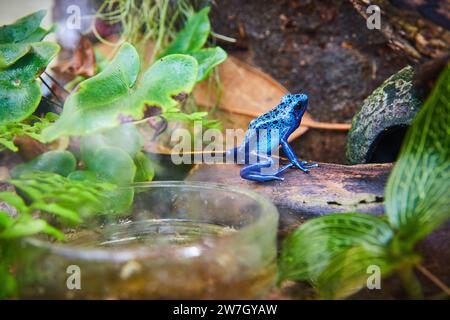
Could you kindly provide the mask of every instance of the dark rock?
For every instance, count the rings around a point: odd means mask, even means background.
[[[359,163],[378,162],[391,162],[395,160],[401,145],[405,132],[420,107],[421,103],[413,86],[413,80],[414,72],[411,66],[404,68],[394,75],[389,78],[368,97],[365,99],[359,112],[354,118],[352,123],[352,127],[348,135],[347,146],[347,158],[349,162],[355,164]]]

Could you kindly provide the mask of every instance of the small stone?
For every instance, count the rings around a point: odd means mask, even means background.
[[[120,274],[120,278],[124,280],[128,279],[129,278],[133,275],[141,272],[142,271],[142,267],[141,264],[134,260],[127,262],[122,268]]]

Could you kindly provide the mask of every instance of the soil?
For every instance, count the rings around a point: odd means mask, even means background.
[[[395,52],[388,46],[384,37],[379,31],[367,29],[365,20],[356,12],[350,2],[343,0],[336,1],[326,0],[317,1],[307,0],[262,1],[254,0],[241,1],[237,0],[215,1],[211,15],[214,32],[236,38],[236,43],[217,42],[230,53],[260,68],[278,80],[292,92],[303,92],[308,94],[310,98],[309,111],[316,120],[330,122],[342,122],[349,123],[358,110],[363,100],[388,77],[408,64],[407,58]],[[318,161],[338,163],[346,163],[345,154],[346,133],[321,130],[311,130],[293,144],[301,157]]]

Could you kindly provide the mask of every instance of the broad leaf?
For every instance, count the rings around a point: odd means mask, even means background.
[[[153,180],[153,179],[155,175],[155,168],[152,162],[149,157],[148,157],[142,152],[140,152],[136,154],[135,161],[136,169],[136,173],[134,181],[137,182],[142,182],[149,181]]]
[[[199,70],[197,80],[199,82],[207,78],[208,76],[215,67],[221,63],[226,60],[227,56],[226,52],[220,47],[216,47],[214,48],[202,49],[192,53],[191,54],[197,61],[199,65]]]
[[[98,150],[94,153],[94,158],[87,163],[89,169],[97,174],[97,177],[112,183],[120,185],[130,185],[134,180],[134,176],[136,171],[136,167],[131,156],[121,149],[113,147],[105,147]]]
[[[72,153],[65,151],[49,151],[37,157],[29,162],[21,164],[17,166],[11,171],[11,176],[14,178],[19,178],[22,174],[37,171],[53,172],[61,175],[66,176],[75,170],[76,164],[76,160]]]
[[[0,27],[0,44],[9,43],[19,42],[29,37],[36,32],[46,14],[46,10],[41,10],[21,18],[14,22],[13,24]]]
[[[89,170],[95,173],[97,178],[121,186],[117,189],[112,191],[107,194],[111,207],[109,210],[114,213],[121,213],[127,210],[132,204],[134,196],[134,190],[130,186],[134,181],[136,170],[136,166],[129,154],[121,149],[114,147],[103,147],[95,152],[92,159],[87,161],[87,165]]]
[[[449,127],[450,121],[450,66],[447,66],[444,71],[430,96],[416,117],[406,137],[398,160],[388,182],[386,190],[386,210],[390,223],[398,232],[400,238],[409,250],[419,240],[427,235],[438,226],[450,218],[450,131]]]
[[[28,44],[0,44],[0,69],[6,68],[7,67],[13,64],[18,60],[21,58],[31,50],[31,46]]]
[[[160,56],[161,58],[170,54],[187,53],[196,51],[202,48],[206,42],[209,35],[211,29],[210,22],[208,16],[210,9],[209,7],[206,7],[194,15],[190,17],[182,31],[179,32],[177,36]]]
[[[330,260],[328,265],[320,274],[316,281],[315,286],[318,290],[322,298],[327,299],[339,299],[344,298],[356,292],[367,285],[368,281],[371,282],[371,275],[383,277],[389,275],[400,265],[399,261],[391,256],[386,248],[382,247],[373,247],[369,250],[363,246],[356,246],[345,250],[341,251]],[[374,272],[379,272],[379,274],[374,274]]]
[[[80,89],[66,100],[63,113],[58,121],[51,127],[46,129],[43,134],[47,141],[51,141],[62,135],[73,135],[78,136],[91,134],[106,129],[116,127],[124,121],[131,119],[140,119],[144,117],[144,112],[148,106],[160,107],[163,112],[167,109],[175,107],[178,103],[177,96],[191,92],[196,80],[198,68],[196,60],[190,56],[182,55],[170,55],[156,62],[145,73],[139,86],[135,85],[136,78],[139,70],[139,58],[135,48],[126,42],[121,47],[113,61],[101,72],[95,76],[80,83]]]
[[[128,153],[133,159],[139,150],[141,150],[144,144],[142,135],[139,132],[135,125],[131,124],[125,124],[116,128],[104,131],[104,132],[82,137],[80,144],[81,158],[86,163],[90,163],[92,158],[95,161],[94,153],[101,148],[106,147],[116,147],[121,149]]]
[[[43,71],[47,65],[59,51],[59,45],[52,43],[43,42],[37,43],[31,45],[31,51],[12,65],[5,69],[0,69],[0,86],[2,89],[0,92],[0,124],[15,122],[21,121],[31,115],[35,110],[40,102],[41,96],[40,86],[35,80]]]
[[[30,43],[39,42],[43,40],[48,34],[55,31],[56,27],[56,25],[52,25],[51,28],[47,29],[42,28],[40,27],[34,31],[31,35],[24,39],[19,42],[21,43]]]
[[[279,276],[280,280],[288,279],[297,280],[306,280],[316,283],[322,272],[332,265],[335,257],[353,248],[361,247],[370,252],[380,252],[392,239],[393,233],[389,225],[384,220],[364,214],[351,213],[353,214],[336,214],[324,216],[310,220],[302,225],[290,235],[286,239],[283,243],[281,256],[279,264]]]

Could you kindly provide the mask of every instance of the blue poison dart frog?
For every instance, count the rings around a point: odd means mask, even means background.
[[[232,156],[238,164],[247,164],[241,169],[240,174],[242,178],[249,180],[261,182],[275,180],[284,180],[284,178],[277,176],[289,168],[294,166],[306,173],[309,172],[308,168],[318,167],[318,164],[309,163],[305,161],[299,161],[288,141],[288,137],[299,127],[302,117],[306,110],[308,102],[308,97],[304,94],[286,94],[275,108],[250,122],[243,144],[240,146],[227,151],[227,156]],[[290,162],[290,163],[274,172],[262,172],[262,168],[271,168],[274,163],[273,155],[280,145]],[[250,161],[253,157],[254,161]]]

